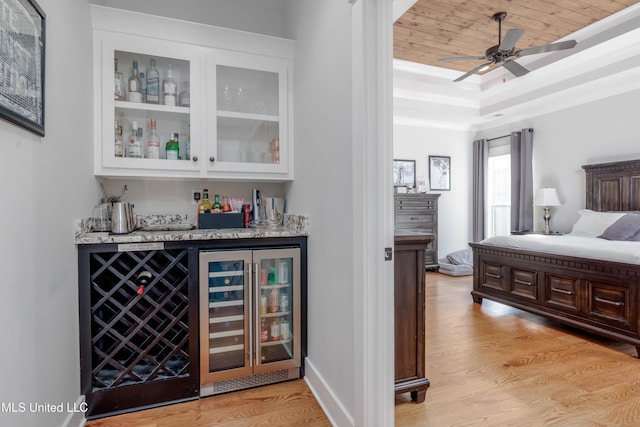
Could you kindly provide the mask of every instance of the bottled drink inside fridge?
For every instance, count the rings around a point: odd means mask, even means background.
[[[145,102],[153,104],[158,104],[160,100],[159,79],[159,73],[156,66],[156,59],[151,57],[149,67],[146,74],[146,82],[147,98]]]
[[[142,157],[142,149],[140,140],[138,134],[138,125],[135,120],[132,125],[132,130],[129,138],[129,142],[127,145],[127,154],[126,152],[127,157],[140,158]]]
[[[164,104],[168,106],[177,106],[177,86],[176,82],[173,77],[172,65],[170,64],[167,72],[167,76],[163,83],[164,100]]]
[[[132,74],[128,82],[128,89],[127,100],[131,102],[142,103],[142,84],[141,80],[139,76],[138,65],[137,61],[134,60],[132,63]]]
[[[160,155],[160,139],[157,133],[156,126],[156,120],[151,118],[150,125],[150,132],[147,145],[147,157],[150,159],[159,159]]]

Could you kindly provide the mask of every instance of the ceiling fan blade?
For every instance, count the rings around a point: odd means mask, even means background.
[[[482,69],[483,67],[491,65],[494,62],[489,62],[484,64],[483,64],[476,67],[470,71],[461,76],[454,80],[454,82],[458,82],[474,74]]]
[[[508,51],[512,50],[519,39],[520,39],[524,32],[524,30],[520,29],[509,29],[506,34],[504,38],[500,44],[498,49],[501,51]]]
[[[467,56],[465,57],[453,57],[443,58],[439,60],[445,62],[450,62],[460,60],[475,60],[488,59],[484,56]]]
[[[573,40],[564,41],[540,46],[523,49],[515,52],[515,56],[519,57],[524,56],[542,53],[557,51],[561,50],[570,49],[576,46],[577,42]]]
[[[509,61],[506,61],[502,64],[506,69],[517,77],[519,77],[523,76],[529,72],[526,68],[516,62],[512,60],[507,60]]]

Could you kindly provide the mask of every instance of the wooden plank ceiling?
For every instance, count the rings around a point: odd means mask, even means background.
[[[442,58],[461,56],[482,56],[488,48],[498,44],[498,23],[491,18],[497,12],[507,12],[507,16],[502,25],[502,37],[511,28],[522,28],[525,32],[516,45],[517,50],[551,43],[617,12],[638,2],[638,0],[419,0],[394,23],[394,57],[398,59],[466,72],[481,64],[483,60],[446,62],[438,61]]]

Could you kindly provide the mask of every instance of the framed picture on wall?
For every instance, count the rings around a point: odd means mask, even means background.
[[[451,173],[451,161],[449,156],[429,156],[429,176],[430,190],[443,191],[447,191],[451,189],[450,185]]]
[[[398,187],[405,186],[415,188],[416,182],[416,174],[415,170],[416,160],[399,160],[393,159],[393,177],[394,187]]]
[[[45,64],[45,14],[34,0],[5,0],[0,15],[0,117],[39,135],[44,137],[44,86]]]

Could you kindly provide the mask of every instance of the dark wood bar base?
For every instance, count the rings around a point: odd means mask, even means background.
[[[432,234],[423,233],[406,230],[397,230],[395,236],[394,286],[395,330],[395,394],[410,392],[412,401],[419,403],[425,401],[425,395],[430,383],[425,374],[425,251],[434,237]]]

